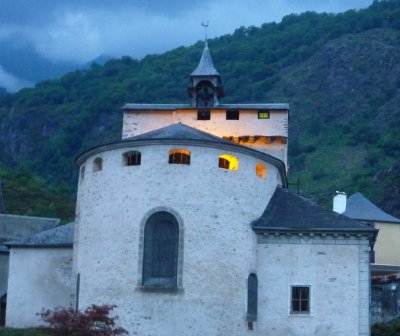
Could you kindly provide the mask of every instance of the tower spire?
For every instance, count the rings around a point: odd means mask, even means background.
[[[220,75],[214,66],[210,51],[208,45],[207,29],[209,24],[208,22],[202,22],[202,25],[205,29],[205,43],[201,58],[197,67],[190,75],[192,84],[188,91],[189,95],[192,99],[192,105],[198,107],[203,107],[207,108],[219,105],[219,98],[223,97],[224,95],[222,83]]]

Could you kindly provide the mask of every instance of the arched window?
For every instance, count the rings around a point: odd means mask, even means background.
[[[258,290],[258,281],[257,276],[255,273],[251,273],[248,277],[247,290],[248,290],[247,299],[247,320],[250,321],[256,321],[257,319],[257,312]]]
[[[126,166],[131,166],[140,165],[141,163],[141,153],[137,151],[128,151],[123,154],[123,165]]]
[[[256,175],[261,178],[264,179],[268,178],[267,177],[267,168],[264,164],[260,163],[257,163],[256,166]]]
[[[85,166],[82,166],[80,170],[80,181],[81,183],[84,179],[85,175]]]
[[[142,285],[152,287],[159,287],[170,288],[177,287],[178,252],[179,238],[179,225],[176,218],[171,213],[164,211],[154,213],[150,216],[145,225],[144,232],[144,248],[143,252]]]
[[[190,163],[190,153],[188,150],[182,149],[173,149],[169,151],[169,163],[172,164],[185,164],[189,165]]]
[[[225,154],[221,155],[219,157],[218,167],[221,168],[232,170],[238,170],[239,160],[235,157],[231,155]]]
[[[97,172],[102,170],[103,166],[103,162],[102,158],[98,157],[99,158],[95,158],[93,162],[93,172]]]
[[[213,84],[209,81],[204,80],[199,82],[196,86],[196,106],[199,107],[210,107],[214,105],[214,95],[215,89]]]

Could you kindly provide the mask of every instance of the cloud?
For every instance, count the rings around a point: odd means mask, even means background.
[[[5,71],[0,64],[0,87],[6,88],[8,92],[15,92],[25,87],[33,86],[33,84],[28,81],[21,79],[20,79]]]
[[[371,0],[240,0],[221,0],[217,1],[205,0],[168,0],[65,0],[61,1],[47,0],[2,0],[0,15],[0,40],[12,34],[22,40],[28,40],[40,54],[51,60],[73,61],[83,63],[102,54],[121,56],[126,54],[139,58],[149,53],[158,53],[182,45],[190,45],[203,37],[203,30],[199,23],[206,20],[210,21],[209,32],[210,37],[231,33],[238,27],[253,25],[258,26],[265,22],[278,21],[285,15],[292,13],[299,13],[308,10],[335,12],[369,6]]]

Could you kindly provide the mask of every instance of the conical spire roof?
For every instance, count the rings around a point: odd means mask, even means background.
[[[191,74],[191,76],[219,76],[218,72],[215,68],[213,62],[208,46],[208,43],[206,39],[204,49],[198,66],[197,67]]]

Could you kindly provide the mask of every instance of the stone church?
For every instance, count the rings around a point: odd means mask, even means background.
[[[287,173],[288,120],[289,108],[288,104],[223,104],[224,90],[221,77],[215,67],[206,41],[198,67],[190,75],[189,104],[126,104],[123,108],[122,140],[93,148],[79,155],[76,161],[80,171],[75,223],[45,231],[28,238],[7,243],[10,249],[10,268],[6,322],[8,326],[30,326],[40,324],[36,313],[44,307],[71,306],[83,309],[92,304],[115,304],[120,324],[133,335],[164,336],[319,335],[369,335],[370,270],[369,257],[370,247],[375,241],[377,231],[354,220],[318,206],[311,201],[288,190]]]

